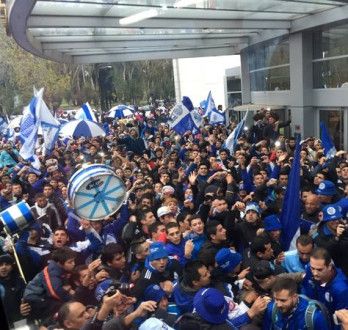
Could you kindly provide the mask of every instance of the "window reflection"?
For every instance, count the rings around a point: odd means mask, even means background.
[[[290,69],[289,64],[285,66],[276,68],[268,68],[263,70],[251,72],[250,74],[251,88],[252,91],[269,91],[290,90]]]

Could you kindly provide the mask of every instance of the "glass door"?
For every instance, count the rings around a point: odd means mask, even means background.
[[[341,150],[344,149],[344,131],[345,131],[344,126],[344,108],[337,108],[335,109],[320,109],[320,122],[324,122],[327,127],[333,141],[337,150]]]

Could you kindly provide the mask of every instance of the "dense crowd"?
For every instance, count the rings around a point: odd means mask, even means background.
[[[290,122],[280,122],[277,114],[264,110],[253,115],[254,125],[243,132],[232,155],[223,145],[235,124],[211,126],[207,122],[196,135],[188,132],[182,136],[169,129],[166,112],[156,110],[149,116],[139,115],[133,120],[119,120],[103,124],[108,133],[105,137],[60,140],[49,157],[42,157],[39,144],[37,151],[42,166],[38,171],[19,157],[20,140],[0,143],[0,207],[2,211],[24,199],[30,205],[37,220],[35,224],[12,237],[26,281],[20,276],[8,236],[1,236],[0,275],[0,293],[9,323],[15,326],[17,321],[25,318],[30,327],[44,329],[332,329],[341,328],[333,322],[340,321],[348,328],[348,259],[345,253],[348,249],[348,157],[346,151],[340,150],[330,159],[326,159],[320,139],[311,136],[301,141],[301,183],[300,187],[301,211],[300,227],[288,249],[282,243],[282,225],[280,218],[296,145],[295,137],[284,137],[281,129]],[[116,214],[99,221],[91,221],[77,217],[68,198],[67,185],[71,176],[79,169],[93,163],[108,164],[125,183],[128,197]]]

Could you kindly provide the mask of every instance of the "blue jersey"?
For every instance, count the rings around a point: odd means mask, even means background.
[[[337,310],[344,309],[348,308],[348,279],[339,268],[333,268],[336,273],[335,277],[329,282],[324,285],[314,280],[310,267],[306,266],[306,274],[303,280],[302,285],[302,293],[309,297],[310,299],[314,299],[319,301],[325,305],[330,313],[333,314]]]

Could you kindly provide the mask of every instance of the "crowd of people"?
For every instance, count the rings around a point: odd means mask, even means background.
[[[25,280],[20,275],[9,236],[1,235],[0,276],[0,292],[9,325],[16,327],[18,320],[25,319],[30,327],[40,329],[272,329],[331,329],[348,328],[348,258],[344,255],[348,248],[348,153],[340,149],[330,160],[326,158],[320,139],[309,137],[301,141],[300,227],[288,249],[282,243],[282,224],[280,219],[296,145],[296,138],[283,136],[281,128],[290,122],[280,123],[277,114],[264,110],[253,115],[254,125],[242,133],[233,154],[223,145],[235,124],[211,126],[207,123],[194,135],[191,131],[180,136],[168,127],[166,114],[154,110],[151,117],[139,115],[133,120],[121,120],[103,123],[109,133],[104,137],[60,140],[51,154],[43,158],[37,148],[41,166],[39,171],[19,157],[20,141],[2,141],[0,148],[0,211],[24,200],[30,205],[37,220],[35,224],[12,236]],[[101,221],[91,221],[77,216],[68,197],[67,186],[70,178],[77,170],[94,163],[109,165],[125,183],[128,197],[117,212]]]

